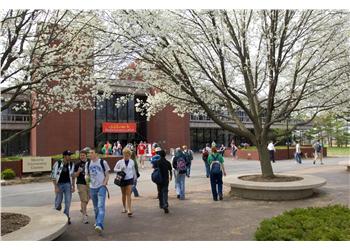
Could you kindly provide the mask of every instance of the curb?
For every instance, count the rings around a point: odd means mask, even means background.
[[[56,210],[51,207],[2,207],[0,211],[4,212],[17,213],[27,215],[31,219],[29,223],[25,226],[11,233],[5,235],[1,237],[1,241],[49,241],[53,240],[57,238],[66,231],[67,227],[67,218],[65,214]]]

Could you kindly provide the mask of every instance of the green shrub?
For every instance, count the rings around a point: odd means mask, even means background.
[[[260,225],[255,234],[255,239],[264,241],[285,240],[285,241],[292,240],[318,241],[321,240],[340,241],[350,240],[350,209],[347,207],[339,205],[335,205],[319,208],[298,208],[285,212],[281,215],[268,219],[263,220]]]
[[[1,174],[1,178],[6,180],[13,179],[17,176],[16,175],[15,172],[11,169],[7,169],[3,170]]]

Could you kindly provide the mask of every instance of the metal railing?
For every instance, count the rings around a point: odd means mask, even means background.
[[[1,123],[11,123],[22,124],[26,124],[30,122],[30,115],[22,114],[1,114]]]

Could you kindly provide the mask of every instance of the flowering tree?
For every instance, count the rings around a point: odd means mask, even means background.
[[[116,41],[104,35],[104,28],[100,13],[91,11],[47,10],[3,10],[1,14],[1,36],[0,40],[1,52],[1,90],[2,94],[1,111],[10,108],[27,110],[31,117],[29,127],[2,141],[2,143],[7,142],[19,135],[29,131],[40,123],[47,114],[53,111],[58,111],[59,113],[68,112],[78,109],[95,109],[95,101],[109,97],[111,93],[108,80],[119,71],[117,67],[123,60],[119,55]],[[13,107],[16,100],[20,96],[28,97],[28,102],[23,102]]]
[[[146,82],[155,92],[149,95],[146,103],[139,103],[139,107],[144,108],[150,117],[169,104],[175,107],[174,111],[181,115],[185,113],[205,112],[210,118],[222,128],[250,139],[257,147],[260,157],[262,174],[266,177],[273,177],[273,171],[266,148],[268,141],[268,132],[273,124],[283,121],[289,117],[294,117],[302,112],[307,116],[307,120],[291,126],[289,130],[293,130],[296,126],[310,122],[320,112],[344,105],[349,99],[349,13],[345,11],[248,10],[208,10],[200,11],[188,10],[172,11],[150,10],[134,11],[118,11],[110,13],[110,29],[120,32],[125,51],[141,61],[138,66],[135,74],[141,74]],[[243,110],[249,117],[253,125],[253,132],[247,129],[237,114],[237,110]]]

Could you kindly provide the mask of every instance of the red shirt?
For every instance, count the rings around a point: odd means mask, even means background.
[[[138,149],[138,154],[140,155],[144,155],[145,153],[146,145],[144,144],[139,144]]]

